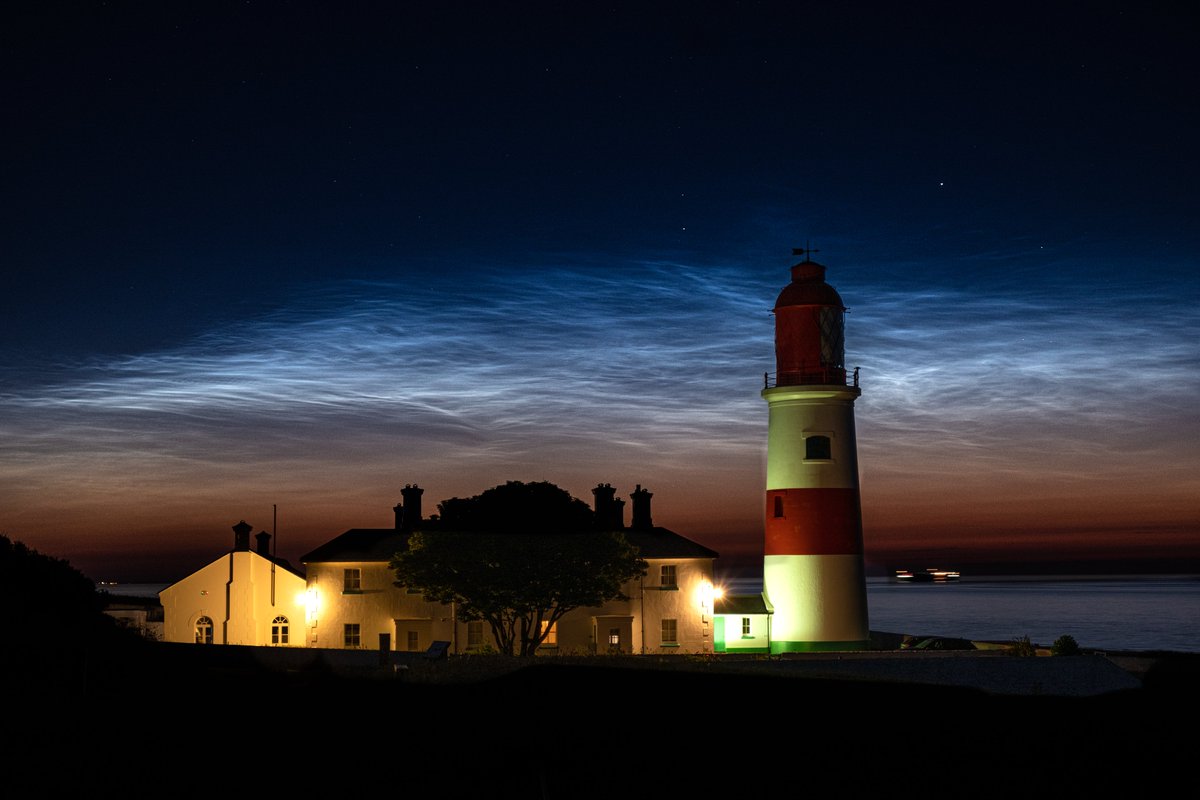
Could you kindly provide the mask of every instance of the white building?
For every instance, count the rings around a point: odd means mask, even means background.
[[[397,524],[394,528],[349,530],[301,558],[306,569],[308,605],[306,642],[309,647],[425,651],[435,642],[447,642],[450,653],[464,653],[497,646],[486,623],[459,621],[454,607],[426,601],[421,593],[396,586],[388,562],[405,547],[409,530],[421,520],[419,487],[404,488],[404,505],[396,507]],[[614,498],[611,486],[602,485],[595,490],[597,516],[612,523],[609,527],[623,532],[649,566],[646,574],[622,587],[628,599],[611,601],[598,608],[577,609],[562,617],[538,651],[578,654],[605,652],[642,653],[704,653],[713,651],[713,566],[717,553],[669,530],[653,526],[650,513],[651,493],[638,487],[633,493],[633,524],[626,529],[622,518],[624,503]]]
[[[164,641],[209,644],[264,645],[304,647],[305,579],[285,562],[269,555],[270,533],[257,533],[258,552],[252,551],[249,545],[250,525],[242,521],[233,527],[235,537],[233,550],[158,593],[164,616],[162,637]]]

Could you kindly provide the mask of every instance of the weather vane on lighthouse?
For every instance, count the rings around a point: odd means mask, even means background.
[[[811,254],[821,252],[817,249],[814,249],[809,246],[809,242],[806,241],[806,246],[803,248],[793,248],[791,253],[795,256],[804,256],[806,262],[812,262]]]

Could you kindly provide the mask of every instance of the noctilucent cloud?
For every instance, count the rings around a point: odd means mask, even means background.
[[[274,9],[27,11],[6,34],[5,89],[17,114],[9,138],[0,386],[0,532],[77,565],[95,579],[174,580],[227,548],[238,519],[278,533],[279,554],[293,559],[348,527],[389,526],[404,483],[424,486],[426,508],[510,480],[550,480],[589,502],[596,483],[654,492],[653,520],[723,552],[722,562],[751,564],[761,551],[766,420],[762,373],[774,371],[771,306],[788,279],[792,248],[810,243],[847,305],[847,366],[860,366],[863,395],[856,405],[867,561],[874,567],[1113,562],[1196,564],[1200,373],[1195,58],[1182,22],[1166,12],[1048,7],[1033,17],[929,5],[859,14],[793,4],[750,10],[701,4],[680,14],[626,10],[507,12],[467,5],[455,11]]]

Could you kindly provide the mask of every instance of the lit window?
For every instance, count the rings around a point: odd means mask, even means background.
[[[411,630],[406,632],[407,633],[406,642],[408,651],[415,651],[419,650],[419,635],[418,631]]]
[[[348,568],[344,570],[344,586],[343,591],[346,593],[356,593],[361,591],[361,570],[357,568]]]
[[[662,619],[661,623],[662,645],[672,645],[677,644],[677,619]]]
[[[361,647],[361,635],[360,624],[355,623],[351,624],[349,623],[344,625],[344,648],[357,648]]]
[[[195,642],[199,644],[213,644],[213,624],[212,619],[206,616],[202,616],[196,621],[195,630]]]
[[[610,628],[608,639],[609,646],[620,646],[620,628]]]
[[[545,635],[542,641],[542,646],[557,646],[557,623],[551,624],[544,620],[541,624],[541,630]]]
[[[271,641],[272,645],[287,645],[289,638],[289,624],[287,618],[281,615],[276,617],[272,622],[271,635]]]
[[[662,588],[677,588],[677,572],[676,565],[663,565],[661,568],[661,577],[660,584]]]
[[[749,617],[743,617],[741,625],[742,629],[742,636],[749,636],[751,632],[751,621]]]
[[[469,621],[467,624],[467,645],[468,649],[476,649],[482,647],[483,643],[483,622],[478,620],[476,621]]]
[[[805,438],[805,443],[806,451],[805,458],[812,460],[831,460],[831,441],[829,437],[825,436],[810,436]]]

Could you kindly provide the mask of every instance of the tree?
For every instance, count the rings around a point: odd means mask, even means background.
[[[0,535],[0,601],[8,619],[6,625],[13,625],[49,636],[62,637],[64,628],[75,630],[89,625],[102,616],[103,601],[90,580],[64,560],[45,555],[5,536]]]
[[[502,653],[531,656],[556,623],[567,613],[577,608],[596,606],[613,599],[625,599],[621,585],[645,572],[646,564],[620,531],[595,531],[590,508],[549,482],[525,483],[510,481],[469,499],[453,498],[439,504],[440,519],[410,534],[407,548],[391,560],[397,585],[420,590],[431,599],[456,606],[458,619],[487,621]]]
[[[1082,651],[1074,637],[1068,634],[1064,634],[1056,639],[1052,646],[1051,653],[1055,656],[1071,656],[1080,655]]]

